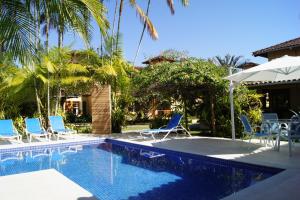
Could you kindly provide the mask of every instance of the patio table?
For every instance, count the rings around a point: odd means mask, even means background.
[[[275,150],[280,151],[280,139],[284,132],[286,136],[287,136],[291,120],[291,119],[276,119],[272,120],[267,120],[262,123],[269,125],[267,126],[269,130],[268,131],[271,137],[272,136],[271,133],[272,124],[279,124],[279,131],[276,138],[276,142],[274,148]],[[285,126],[285,128],[282,127]]]

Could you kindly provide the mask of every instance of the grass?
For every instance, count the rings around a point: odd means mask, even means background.
[[[136,131],[140,130],[149,129],[149,124],[139,124],[137,125],[128,125],[122,128],[122,130],[123,132]]]

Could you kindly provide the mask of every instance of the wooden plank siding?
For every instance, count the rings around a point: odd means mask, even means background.
[[[272,60],[273,59],[281,57],[285,55],[294,56],[300,56],[300,49],[298,46],[297,48],[289,49],[285,49],[277,51],[271,52],[268,53],[268,61]]]
[[[110,85],[106,85],[104,86],[95,86],[92,90],[91,94],[91,98],[92,124],[92,133],[95,134],[111,134],[111,87]]]

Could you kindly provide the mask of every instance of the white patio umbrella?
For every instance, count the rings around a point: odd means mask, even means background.
[[[268,62],[246,70],[241,71],[232,75],[225,77],[225,79],[232,81],[234,85],[238,84],[242,82],[253,82],[282,81],[295,80],[300,79],[300,56],[286,56],[288,55],[272,60]],[[231,112],[232,120],[234,115],[233,104],[231,104]],[[232,139],[236,138],[235,137],[234,128],[234,124],[232,124],[233,129],[232,130]],[[232,91],[231,93],[230,95],[232,95]]]
[[[257,66],[237,73],[224,78],[230,80],[236,83],[244,82],[248,82],[271,81],[284,81],[289,80],[300,79],[300,56],[283,56],[283,57],[271,60],[272,61]]]

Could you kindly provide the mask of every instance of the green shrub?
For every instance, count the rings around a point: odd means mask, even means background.
[[[150,125],[148,126],[152,129],[156,129],[161,127],[167,124],[169,120],[163,117],[155,117],[154,119],[150,120]]]

